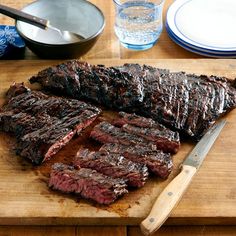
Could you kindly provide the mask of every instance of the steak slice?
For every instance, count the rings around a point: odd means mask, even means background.
[[[119,118],[113,120],[112,124],[116,126],[121,127],[126,124],[129,124],[134,125],[139,127],[150,128],[155,127],[160,129],[161,130],[169,130],[162,125],[154,121],[153,119],[144,117],[143,116],[139,116],[134,113],[132,113],[132,114],[121,111],[120,113],[119,111]]]
[[[78,134],[95,120],[100,111],[100,109],[80,101],[71,99],[67,99],[53,96],[49,96],[37,91],[33,91],[21,84],[15,84],[8,90],[8,99],[9,99],[0,112],[0,130],[12,133],[16,136],[17,140],[16,153],[29,159],[36,164],[40,164],[44,161],[49,159],[71,140],[75,134]]]
[[[126,189],[126,183],[121,179],[113,179],[109,177],[90,169],[84,168],[76,169],[72,166],[67,165],[60,163],[55,163],[52,167],[50,175],[49,184],[48,184],[50,188],[61,191],[65,193],[74,193],[78,194],[82,197],[87,199],[91,199],[100,204],[110,204],[114,202],[117,198],[128,192]]]
[[[166,152],[170,151],[176,153],[179,147],[179,143],[174,142],[170,141],[166,137],[164,138],[159,135],[159,131],[155,129],[142,128],[134,126],[129,125],[125,125],[120,128],[114,126],[105,121],[103,121],[94,127],[90,135],[90,137],[97,141],[104,144],[107,143],[117,143],[125,145],[135,145],[146,146],[151,145],[155,146],[155,149],[159,149]]]
[[[87,149],[80,149],[77,154],[74,163],[75,166],[79,166],[83,168],[89,168],[98,171],[98,172],[113,178],[121,178],[125,180],[129,186],[136,187],[142,187],[145,183],[148,177],[148,170],[146,166],[142,164],[135,163],[125,158],[119,154],[106,152],[102,151],[96,152],[91,152]]]
[[[118,128],[105,121],[103,121],[94,127],[94,128],[91,132],[90,137],[101,143],[118,143],[126,145],[133,145],[138,144],[143,145],[147,145],[148,141],[145,139],[136,135],[128,133],[124,131],[120,128]]]
[[[236,95],[235,82],[223,77],[188,74],[181,72],[174,73],[167,70],[144,65],[132,64],[125,64],[122,66],[113,67],[97,66],[75,60],[74,60],[52,67],[50,67],[40,72],[35,76],[30,79],[31,83],[39,82],[44,88],[66,94],[74,98],[81,98],[93,101],[110,108],[114,108],[143,115],[190,136],[198,140],[214,122],[222,115],[236,107]]]
[[[131,133],[153,142],[157,147],[159,149],[165,151],[163,152],[177,153],[180,147],[180,140],[179,133],[177,132],[172,131],[164,126],[160,124],[149,118],[142,117],[135,114],[130,114],[123,112],[119,112],[120,118],[115,120],[114,120],[113,124],[117,126],[122,127],[123,130],[129,133]]]
[[[116,153],[122,155],[126,158],[134,162],[143,164],[147,166],[149,171],[154,174],[164,179],[168,177],[170,173],[173,168],[173,164],[172,160],[171,155],[167,153],[163,153],[163,152],[159,150],[155,150],[155,149],[152,145],[144,146],[139,145],[129,146],[124,145],[116,143],[108,143],[103,145],[100,149],[100,151],[107,151],[111,153]]]

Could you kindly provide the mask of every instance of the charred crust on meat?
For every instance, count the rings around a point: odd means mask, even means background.
[[[23,82],[21,83],[13,83],[8,90],[6,94],[6,96],[7,100],[8,100],[14,97],[23,93],[26,93],[31,91],[30,89],[25,86]]]
[[[77,60],[72,60],[57,66],[48,68],[39,73],[30,79],[31,83],[38,82],[45,88],[55,91],[62,92],[74,98],[80,98],[87,99],[107,107],[136,113],[153,119],[165,125],[181,132],[195,139],[199,139],[214,122],[221,116],[232,109],[236,107],[236,96],[235,83],[223,77],[189,74],[182,72],[171,72],[165,69],[161,69],[146,65],[132,64],[124,64],[123,66],[109,67],[91,65],[85,62],[81,62]],[[76,86],[72,86],[75,82]]]
[[[72,99],[69,99],[47,95],[39,91],[32,91],[22,84],[13,84],[9,90],[9,95],[11,98],[3,107],[0,112],[0,130],[14,134],[17,139],[17,143],[16,152],[21,156],[28,158],[35,164],[40,164],[49,159],[54,155],[72,139],[74,135],[78,134],[85,128],[93,122],[101,111],[100,109],[87,103]]]
[[[134,187],[142,187],[145,183],[147,179],[148,175],[148,170],[146,165],[140,163],[136,163],[127,159],[123,155],[116,153],[111,153],[107,150],[108,151],[102,151],[92,152],[87,149],[80,149],[77,153],[75,161],[74,160],[74,165],[84,168],[90,168],[113,178],[120,178],[124,180],[129,186]]]
[[[77,168],[77,169],[72,166],[61,163],[55,163],[52,167],[48,186],[53,189],[61,191],[65,193],[75,193],[84,198],[92,200],[100,204],[110,204],[114,202],[118,198],[128,192],[126,188],[126,183],[121,179],[114,179],[104,175],[94,170],[86,168]]]

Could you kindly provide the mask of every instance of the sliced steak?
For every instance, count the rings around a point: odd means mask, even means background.
[[[104,121],[99,124],[95,126],[90,135],[90,137],[97,141],[101,143],[117,143],[125,145],[134,145],[147,146],[150,144],[154,145],[156,149],[162,150],[169,153],[170,152],[175,153],[179,150],[180,143],[170,140],[171,137],[167,136],[164,136],[162,132],[154,128],[142,128],[126,124],[120,128],[116,127],[105,121]],[[178,140],[178,133],[177,138]]]
[[[126,124],[129,124],[134,125],[140,127],[149,128],[156,127],[162,130],[168,129],[164,127],[164,126],[154,121],[153,119],[144,117],[143,116],[139,116],[134,113],[119,112],[119,118],[113,120],[112,124],[116,126],[121,127]]]
[[[52,166],[49,182],[49,187],[56,190],[59,190],[65,193],[74,193],[78,194],[82,197],[87,199],[91,199],[100,204],[110,204],[114,202],[117,198],[128,192],[126,189],[126,185],[124,181],[120,179],[113,179],[109,177],[90,169],[84,168],[76,169],[72,166],[66,165],[61,163],[57,163]]]
[[[142,164],[135,163],[127,159],[123,156],[119,154],[106,152],[108,151],[91,152],[87,149],[80,149],[77,154],[74,163],[75,166],[79,166],[83,168],[90,168],[110,177],[115,178],[121,178],[125,180],[129,186],[136,187],[142,187],[145,183],[148,177],[148,170],[146,166]]]
[[[94,127],[94,128],[91,132],[90,137],[97,141],[98,141],[101,143],[118,143],[126,145],[131,145],[140,144],[147,145],[148,141],[145,139],[136,135],[131,134],[124,131],[120,128],[118,128],[105,121],[103,121]]]
[[[129,133],[131,133],[153,142],[157,147],[159,149],[165,151],[163,152],[177,153],[180,147],[180,140],[179,133],[177,132],[172,131],[164,126],[160,124],[149,118],[142,117],[135,114],[130,114],[123,112],[119,112],[120,118],[117,119],[113,121],[113,124],[117,126],[122,127],[123,130]]]
[[[65,94],[74,98],[81,98],[91,100],[110,108],[114,108],[143,115],[182,132],[198,140],[216,120],[225,113],[236,107],[236,95],[235,82],[229,80],[223,77],[188,74],[181,72],[173,73],[168,70],[151,67],[146,65],[130,64],[114,67],[97,66],[75,60],[73,60],[53,67],[50,67],[40,72],[35,76],[30,79],[31,84],[37,82],[47,89]]]
[[[103,145],[100,149],[100,151],[107,151],[111,153],[116,153],[122,155],[126,158],[134,162],[139,163],[145,164],[150,172],[162,178],[167,178],[169,175],[173,167],[173,163],[172,160],[171,155],[155,149],[152,145],[144,146],[139,145],[129,146],[124,145],[116,143],[108,143]]]
[[[17,137],[17,145],[16,150],[19,155],[29,158],[34,164],[39,164],[49,159],[71,140],[76,133],[78,134],[95,120],[100,111],[98,108],[77,100],[61,98],[47,95],[37,91],[33,91],[21,84],[15,84],[8,90],[8,102],[5,104],[0,113],[0,130],[12,133]]]

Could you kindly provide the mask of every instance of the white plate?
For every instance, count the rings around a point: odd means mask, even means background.
[[[220,54],[208,52],[196,49],[197,48],[192,48],[192,47],[182,43],[168,28],[167,26],[166,28],[167,32],[170,38],[177,44],[181,47],[189,51],[203,56],[215,58],[236,58],[236,53],[232,54],[226,53],[225,54],[221,53]]]
[[[227,52],[230,51],[236,51],[236,0],[176,0],[169,8],[167,14],[167,22],[170,28],[176,36],[187,43],[201,48]]]
[[[172,39],[174,37],[179,42],[185,46],[188,47],[192,48],[194,50],[198,50],[203,52],[206,53],[221,55],[236,55],[236,51],[223,51],[208,49],[200,47],[198,47],[195,45],[190,44],[178,37],[171,29],[168,25],[167,21],[166,23],[166,30],[167,30],[170,37],[171,37],[170,34],[172,35]]]

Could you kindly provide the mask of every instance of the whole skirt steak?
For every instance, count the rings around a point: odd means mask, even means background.
[[[71,140],[74,135],[79,133],[96,119],[101,110],[84,102],[76,100],[50,96],[38,91],[32,91],[22,84],[14,84],[9,90],[7,95],[9,100],[7,102],[0,111],[0,130],[12,133],[16,136],[17,140],[16,150],[18,155],[29,158],[34,164],[40,164],[44,161],[49,159]]]
[[[131,64],[126,64],[122,66],[112,67],[107,67],[100,65],[91,65],[85,62],[81,62],[77,60],[72,60],[65,63],[52,67],[47,68],[31,78],[29,82],[33,83],[38,82],[46,89],[59,93],[63,93],[77,99],[81,98],[90,100],[108,107],[135,113],[143,115],[175,129],[182,131],[192,137],[199,139],[214,122],[218,117],[236,107],[236,91],[234,82],[222,77],[188,74],[182,72],[172,73],[168,70],[160,69],[145,65]]]

